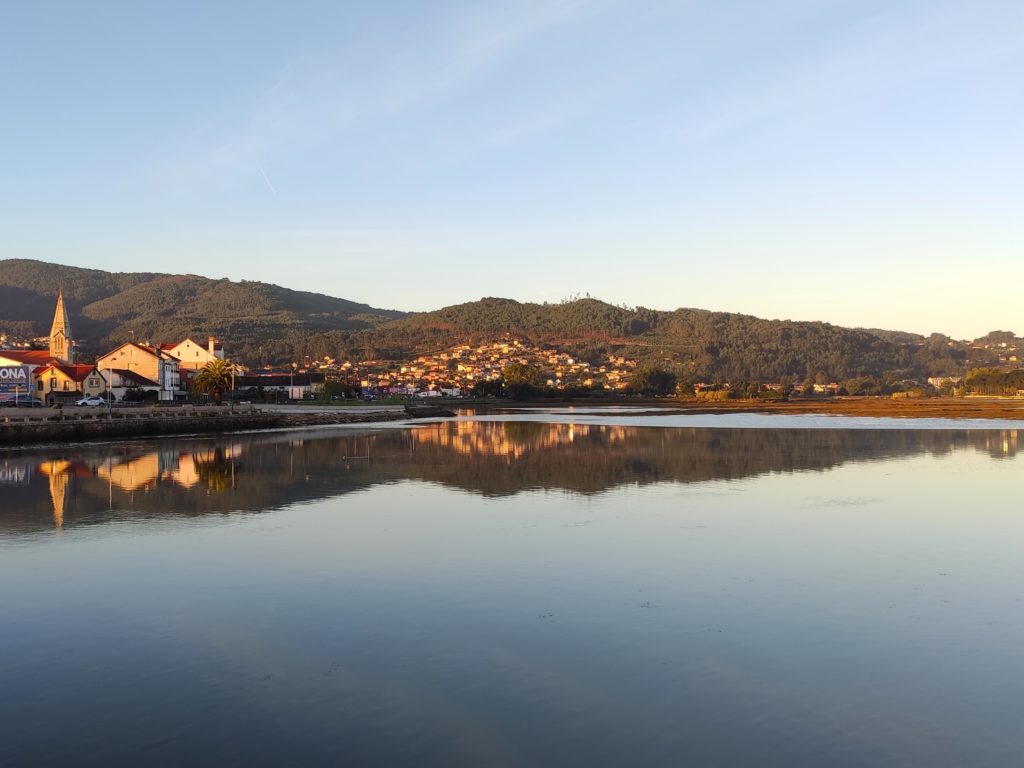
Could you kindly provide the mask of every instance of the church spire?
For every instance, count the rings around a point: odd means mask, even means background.
[[[73,348],[71,338],[71,329],[61,289],[57,298],[57,303],[49,340],[49,355],[60,362],[73,363]]]

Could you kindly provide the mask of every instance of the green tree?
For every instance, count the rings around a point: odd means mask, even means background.
[[[538,387],[543,384],[543,374],[537,366],[519,363],[512,363],[504,367],[502,373],[502,377],[506,386],[527,385]]]
[[[232,380],[234,366],[230,362],[220,359],[216,359],[207,363],[196,375],[193,380],[193,387],[197,391],[209,394],[215,403],[220,404],[224,392],[230,388]]]
[[[631,375],[629,381],[629,389],[638,394],[662,396],[672,395],[675,391],[677,384],[677,378],[675,374],[655,366],[639,366]]]

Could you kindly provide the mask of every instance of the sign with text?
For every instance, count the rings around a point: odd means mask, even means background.
[[[0,366],[0,393],[7,393],[12,394],[19,392],[27,395],[30,391],[31,380],[29,374],[30,370],[28,366]]]
[[[29,481],[29,470],[27,466],[19,465],[10,465],[6,464],[0,465],[0,484],[27,484]]]

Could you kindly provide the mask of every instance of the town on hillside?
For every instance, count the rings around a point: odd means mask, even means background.
[[[14,339],[0,333],[0,404],[72,405],[86,399],[123,403],[140,402],[169,403],[210,397],[197,384],[199,373],[219,360],[230,369],[231,383],[225,388],[234,399],[254,401],[296,401],[316,399],[447,398],[530,395],[613,396],[631,394],[690,397],[707,400],[874,395],[917,397],[933,394],[974,394],[1024,396],[1024,376],[1011,368],[1018,362],[1017,339],[1011,334],[994,334],[973,344],[974,350],[1000,366],[975,369],[968,374],[931,377],[924,381],[875,379],[868,376],[833,382],[824,373],[772,382],[681,382],[673,373],[612,353],[603,359],[586,361],[549,345],[538,345],[510,335],[498,340],[462,343],[400,363],[387,360],[306,359],[280,367],[248,368],[243,361],[227,359],[223,340],[209,336],[203,344],[191,338],[159,343],[127,341],[87,362],[76,359],[77,346],[62,293],[58,292],[50,335],[41,339]]]

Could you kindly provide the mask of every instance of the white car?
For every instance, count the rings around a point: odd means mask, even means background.
[[[106,404],[106,402],[103,398],[96,396],[89,396],[84,398],[83,398],[76,402],[76,406],[101,406]]]

